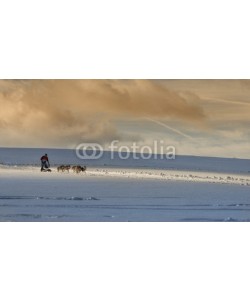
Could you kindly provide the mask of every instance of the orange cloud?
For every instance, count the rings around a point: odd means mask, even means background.
[[[118,137],[122,138],[122,134],[117,131],[114,120],[125,119],[135,119],[147,117],[164,119],[169,118],[191,122],[205,120],[205,115],[197,100],[197,96],[193,93],[179,93],[160,85],[157,81],[141,80],[26,80],[7,81],[0,82],[0,104],[2,108],[0,112],[0,127],[5,135],[19,137],[28,143],[38,141],[39,144],[43,138],[51,143],[64,144],[76,142],[80,140],[97,141],[108,141]]]

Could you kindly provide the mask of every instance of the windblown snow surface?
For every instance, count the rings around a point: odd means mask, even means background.
[[[74,150],[50,149],[26,149],[0,148],[0,221],[103,221],[228,221],[250,221],[250,160],[219,158],[179,156],[174,160],[150,159],[133,159],[132,155],[127,159],[120,159],[117,153],[113,159],[108,151],[99,160],[81,160],[77,158]],[[58,173],[56,167],[61,164],[74,164],[87,165],[87,173],[75,174],[71,172]],[[44,153],[48,153],[52,167],[52,173],[41,173],[39,159]]]

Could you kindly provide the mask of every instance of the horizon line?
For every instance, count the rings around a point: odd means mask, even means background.
[[[213,158],[230,159],[249,160],[250,160],[250,158],[238,157],[232,157],[214,156],[209,156],[190,154],[177,154],[174,156],[179,157],[183,157],[181,156],[188,157],[207,158]],[[20,147],[0,146],[0,149],[24,149],[49,150],[68,150],[72,151],[73,150],[77,150],[74,148],[57,148],[49,147],[45,148],[37,147]],[[143,152],[134,152],[130,151],[128,152],[122,151],[122,153],[137,153],[139,154]],[[162,154],[156,153],[152,153],[152,155],[160,155]],[[104,152],[112,152],[108,150],[104,150]],[[113,151],[115,153],[119,153],[119,151]]]

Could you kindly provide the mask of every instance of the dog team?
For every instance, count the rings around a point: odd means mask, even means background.
[[[75,166],[72,166],[72,167],[69,165],[60,165],[62,166],[58,166],[57,169],[58,172],[65,172],[65,171],[69,172],[71,168],[74,171],[72,172],[79,174],[81,172],[85,172],[87,168],[85,167],[87,166],[83,166],[83,167],[79,165]]]

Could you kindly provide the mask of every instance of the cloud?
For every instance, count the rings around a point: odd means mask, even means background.
[[[3,136],[2,140],[10,144],[21,143],[38,146],[45,145],[63,146],[72,145],[78,142],[87,141],[107,142],[113,139],[124,139],[129,137],[117,130],[116,120],[134,120],[147,117],[154,118],[158,120],[172,119],[185,121],[191,123],[204,121],[206,116],[199,102],[199,97],[191,92],[178,92],[163,86],[156,81],[142,80],[2,80],[0,84],[0,129]]]
[[[249,157],[250,117],[250,80],[245,81],[237,80],[0,80],[0,126],[1,146],[44,147],[73,147],[82,142],[97,142],[107,145],[113,140],[120,140],[122,144],[127,145],[137,141],[141,146],[150,143],[155,139],[164,140],[169,144],[176,145],[178,153],[184,154]]]

